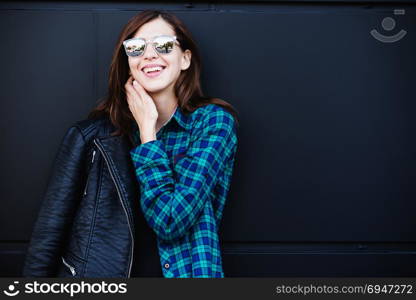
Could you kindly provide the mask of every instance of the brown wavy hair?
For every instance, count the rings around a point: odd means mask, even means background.
[[[88,115],[88,119],[99,117],[106,115],[117,130],[110,135],[127,135],[132,142],[131,135],[135,120],[129,108],[124,87],[129,75],[129,70],[128,59],[124,51],[123,41],[133,37],[139,28],[146,23],[156,18],[160,17],[172,26],[183,51],[187,49],[191,50],[191,63],[188,69],[181,71],[174,87],[175,96],[178,98],[178,105],[186,115],[191,113],[199,107],[211,104],[216,104],[221,106],[232,114],[235,120],[237,126],[239,126],[237,111],[232,105],[221,99],[204,96],[202,90],[200,80],[201,66],[202,68],[201,58],[197,46],[188,30],[182,21],[172,14],[164,11],[156,10],[145,10],[131,18],[122,30],[119,36],[114,50],[109,72],[108,92],[104,98]]]

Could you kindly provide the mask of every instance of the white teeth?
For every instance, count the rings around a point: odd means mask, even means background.
[[[151,71],[161,71],[163,68],[159,66],[157,67],[145,68],[142,70],[146,73],[150,72]]]

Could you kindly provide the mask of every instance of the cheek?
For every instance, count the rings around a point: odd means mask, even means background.
[[[170,65],[172,66],[172,67],[170,71],[173,77],[174,76],[176,78],[180,75],[181,71],[181,67],[180,62],[176,61]]]
[[[137,69],[139,64],[139,61],[130,57],[129,56],[128,62],[130,69],[133,70]]]
[[[178,69],[175,65],[175,68],[171,67],[169,71],[168,69],[168,74],[166,74],[166,80],[170,81],[168,82],[173,82],[177,80],[180,74],[180,69]]]

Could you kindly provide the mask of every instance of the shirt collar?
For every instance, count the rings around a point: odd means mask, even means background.
[[[186,115],[183,111],[178,105],[172,117],[169,121],[165,126],[167,126],[172,120],[176,120],[176,121],[180,126],[186,130],[187,130],[191,129],[192,125],[191,119],[191,115]],[[138,128],[137,124],[134,120],[133,122],[132,120],[134,129],[137,130]]]
[[[168,123],[173,119],[175,119],[179,125],[185,129],[190,129],[192,125],[191,120],[191,116],[189,115],[185,115],[185,114],[180,107],[181,106],[177,106],[177,107],[174,114],[172,118]]]

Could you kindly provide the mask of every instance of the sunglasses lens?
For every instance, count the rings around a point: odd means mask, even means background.
[[[170,37],[164,36],[159,36],[161,37],[157,37],[154,41],[155,49],[160,53],[164,54],[169,53],[172,51],[174,43],[174,39]]]
[[[145,47],[146,43],[142,40],[128,40],[124,45],[126,53],[129,56],[139,56],[143,54]]]

